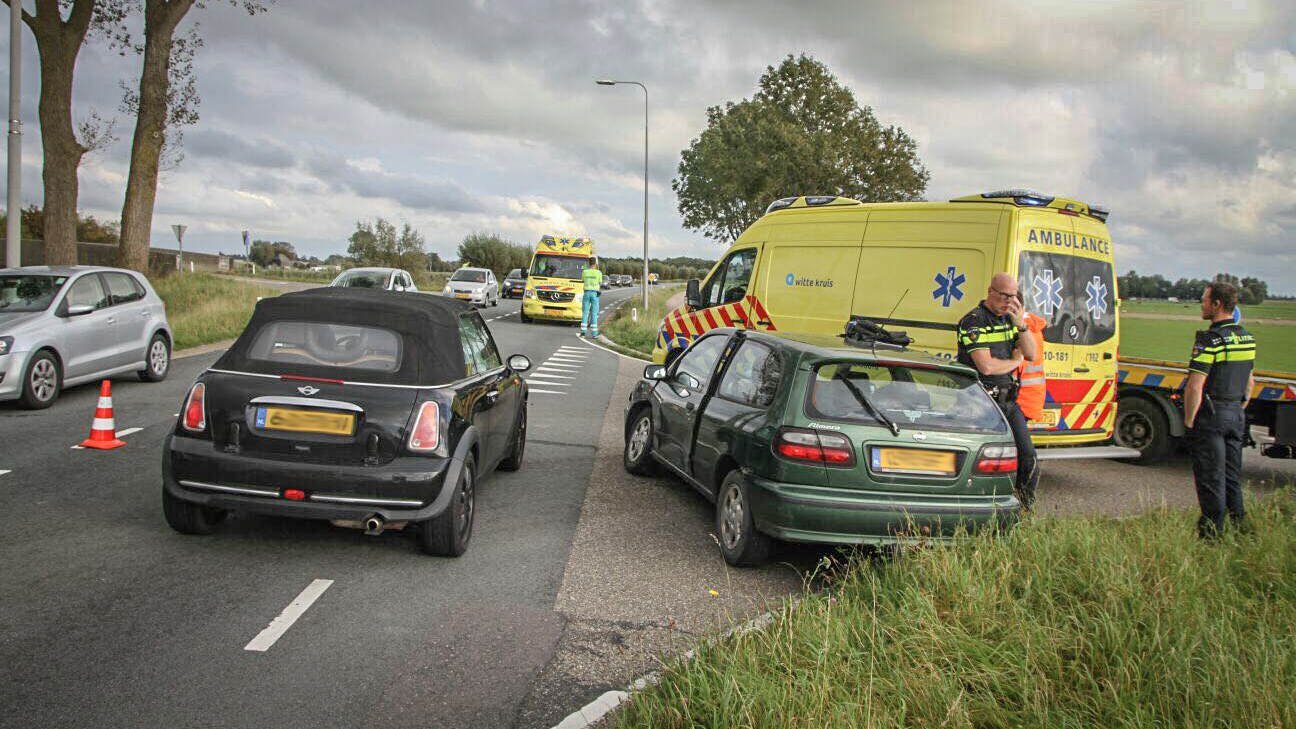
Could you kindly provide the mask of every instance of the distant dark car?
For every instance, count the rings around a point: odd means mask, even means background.
[[[501,295],[505,298],[522,298],[526,285],[526,276],[524,270],[517,267],[508,273],[501,285]]]
[[[531,363],[521,354],[502,361],[488,329],[470,304],[445,297],[418,296],[369,289],[319,288],[260,301],[248,326],[231,348],[192,385],[163,453],[163,510],[170,527],[187,534],[207,534],[231,511],[328,520],[376,534],[387,528],[410,528],[424,552],[458,557],[467,548],[474,521],[476,483],[493,469],[516,470],[521,466],[526,444],[528,390],[520,375]]]
[[[632,392],[626,413],[624,465],[631,474],[649,474],[659,463],[715,503],[715,530],[725,560],[734,565],[757,564],[768,555],[772,537],[790,541],[887,545],[911,535],[950,538],[959,526],[1004,525],[1017,521],[1021,505],[1012,493],[1018,457],[1003,415],[967,367],[900,348],[859,348],[834,337],[769,334],[722,328],[699,338],[668,366],[650,365]]]

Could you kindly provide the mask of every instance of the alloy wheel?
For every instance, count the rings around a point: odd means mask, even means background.
[[[42,402],[49,401],[54,395],[57,384],[57,370],[53,362],[48,359],[40,359],[33,368],[30,381],[32,391],[37,399]]]
[[[159,377],[165,373],[169,365],[169,359],[166,344],[161,339],[157,339],[151,344],[149,355],[149,365],[151,370],[154,375]]]
[[[726,549],[733,550],[741,539],[745,514],[745,506],[740,488],[736,485],[725,491],[723,498],[723,506],[721,524],[721,539]]]
[[[644,453],[647,447],[651,426],[651,420],[649,416],[645,415],[637,421],[632,432],[629,444],[628,454],[631,461],[638,461]]]
[[[458,517],[458,527],[460,542],[466,544],[472,531],[475,501],[475,497],[473,481],[470,475],[465,474],[460,488],[456,494],[454,507]]]

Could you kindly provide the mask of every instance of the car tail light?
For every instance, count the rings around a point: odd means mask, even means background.
[[[409,450],[416,452],[429,452],[435,450],[439,443],[439,405],[434,401],[428,401],[421,404],[408,443]]]
[[[203,432],[206,426],[205,417],[205,383],[199,382],[192,387],[183,410],[182,426],[187,430],[194,432]]]
[[[983,446],[978,456],[975,471],[984,474],[998,474],[1013,473],[1017,471],[1018,467],[1017,450],[1015,445],[996,444]]]
[[[299,489],[285,489],[282,494],[285,499],[294,500],[304,500],[306,497],[305,492]]]
[[[851,442],[844,434],[797,428],[784,428],[779,431],[775,440],[775,450],[779,455],[792,460],[810,462],[840,467],[851,467],[855,465],[855,458]]]

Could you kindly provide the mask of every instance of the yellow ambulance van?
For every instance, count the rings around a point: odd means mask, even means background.
[[[1114,418],[1119,334],[1112,240],[1106,226],[1107,210],[1079,201],[1019,189],[964,196],[947,202],[869,203],[833,196],[786,197],[771,204],[764,215],[743,232],[700,285],[689,281],[689,302],[664,317],[653,359],[660,364],[708,329],[725,326],[838,335],[851,318],[868,318],[914,337],[914,347],[948,358],[956,353],[955,332],[957,321],[984,298],[991,275],[1002,270],[1016,276],[1028,310],[1049,322],[1044,332],[1047,393],[1044,418],[1030,423],[1035,443],[1042,445],[1090,444],[1111,439]]]
[[[560,237],[545,235],[539,241],[528,269],[520,316],[523,323],[539,320],[561,321],[579,324],[582,317],[582,300],[583,290],[582,273],[591,259],[596,259],[592,239],[585,237]]]

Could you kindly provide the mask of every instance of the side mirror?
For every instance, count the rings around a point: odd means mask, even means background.
[[[87,304],[78,304],[76,305],[70,305],[67,309],[68,316],[79,316],[89,314],[95,311],[95,307]]]
[[[531,361],[524,355],[516,354],[508,357],[507,363],[510,369],[519,373],[528,371],[531,367]]]
[[[665,366],[653,364],[645,367],[643,374],[644,379],[658,381],[667,379],[667,371]]]
[[[694,309],[701,308],[702,304],[701,298],[699,281],[696,279],[689,279],[686,284],[686,291],[685,300],[687,306]]]

